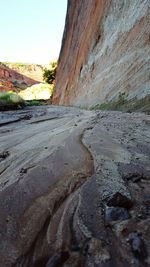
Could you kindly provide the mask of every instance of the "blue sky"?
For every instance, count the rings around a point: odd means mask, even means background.
[[[58,57],[60,49],[63,31],[64,27],[67,4],[67,0],[4,0],[0,0],[0,57],[0,61],[24,62],[35,63],[41,63],[46,64]]]

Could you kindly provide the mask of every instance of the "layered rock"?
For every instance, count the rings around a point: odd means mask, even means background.
[[[54,97],[54,103],[86,107],[90,107],[94,105],[117,100],[120,95],[128,100],[135,100],[142,99],[149,95],[150,91],[150,78],[149,74],[150,70],[150,7],[149,9],[150,2],[147,0],[131,0],[127,1],[123,0],[110,1],[96,0],[91,1],[89,0],[76,0],[72,1],[68,1],[68,7],[65,28],[56,81],[56,91]]]
[[[7,267],[113,267],[138,267],[148,267],[150,263],[150,234],[149,230],[150,220],[149,206],[150,186],[149,182],[150,176],[150,149],[149,145],[150,135],[150,119],[148,115],[135,113],[129,114],[118,112],[100,112],[86,111],[74,108],[45,106],[28,109],[21,111],[0,113],[0,142],[1,146],[0,155],[0,267]]]

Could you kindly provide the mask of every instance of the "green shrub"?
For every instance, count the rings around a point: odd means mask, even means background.
[[[17,94],[10,91],[11,92],[0,92],[0,108],[4,108],[5,110],[5,106],[7,108],[8,106],[14,108],[19,108],[24,106],[25,104],[24,100],[18,95]]]
[[[50,68],[49,69],[45,68],[43,72],[43,79],[46,83],[50,84],[54,84],[55,79],[56,75],[57,66],[57,62],[53,62],[50,64]]]
[[[19,92],[19,95],[25,100],[42,100],[42,99],[44,100],[49,99],[51,98],[53,93],[54,85],[39,83],[41,84],[36,84],[30,87],[26,88],[26,89]]]
[[[136,97],[131,99],[127,99],[127,96],[129,96],[125,93],[119,93],[118,98],[117,100],[109,102],[106,102],[101,104],[97,104],[91,107],[90,109],[93,110],[119,110],[127,112],[140,111],[145,112],[149,114],[150,112],[150,95],[148,95],[143,98],[139,99]]]
[[[124,91],[123,93],[119,92],[118,99],[114,101],[106,102],[105,102],[101,104],[97,104],[91,107],[90,109],[93,110],[99,110],[97,109],[104,110],[120,110],[126,103],[127,105],[128,100],[127,102],[127,95]]]
[[[26,105],[29,106],[38,106],[43,104],[42,101],[38,100],[29,100],[31,101],[26,101]]]

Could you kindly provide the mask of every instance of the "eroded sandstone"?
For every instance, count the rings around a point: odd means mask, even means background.
[[[77,0],[73,1],[69,0],[65,28],[56,80],[56,91],[54,97],[54,103],[66,105],[72,105],[84,107],[93,107],[97,104],[104,104],[110,102],[118,101],[120,96],[128,102],[128,111],[137,101],[137,106],[134,110],[141,109],[149,110],[147,106],[147,99],[149,106],[150,83],[150,79],[149,75],[150,69],[150,2],[149,0],[111,0],[83,0],[85,1]],[[138,102],[141,98],[143,101]]]
[[[46,267],[56,267],[60,266],[67,267],[116,266],[120,267],[133,266],[150,266],[150,246],[149,242],[150,236],[149,229],[150,221],[149,206],[150,186],[149,182],[150,176],[150,116],[139,113],[103,112],[94,112],[71,108],[48,106],[29,108],[22,111],[0,113],[1,118],[0,135],[0,246],[0,267],[7,267]]]

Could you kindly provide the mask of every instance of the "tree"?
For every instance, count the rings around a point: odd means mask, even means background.
[[[45,68],[43,74],[43,80],[48,83],[50,84],[54,84],[56,75],[57,66],[58,64],[56,60],[55,62],[51,62],[50,64],[50,68],[49,69]]]

